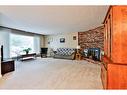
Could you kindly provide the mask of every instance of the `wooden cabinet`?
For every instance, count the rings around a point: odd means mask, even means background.
[[[104,54],[105,52],[103,59],[103,64],[101,66],[101,76],[103,87],[106,89],[127,89],[127,6],[110,6],[110,7],[104,21],[104,28],[105,32],[104,33]]]
[[[2,75],[7,73],[10,72],[14,71],[15,69],[15,65],[14,60],[4,60],[6,61],[2,61],[1,64],[1,73]]]

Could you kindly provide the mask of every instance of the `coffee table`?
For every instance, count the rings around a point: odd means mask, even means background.
[[[36,59],[36,53],[32,53],[28,54],[20,55],[20,60],[23,61],[34,59]]]

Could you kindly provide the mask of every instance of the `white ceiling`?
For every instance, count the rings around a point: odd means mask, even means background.
[[[84,31],[100,26],[103,21],[105,16],[108,9],[108,6],[0,6],[0,25],[12,28],[14,28],[31,32],[41,34],[54,34],[68,32],[73,32]]]

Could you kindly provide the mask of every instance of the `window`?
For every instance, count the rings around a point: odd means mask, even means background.
[[[23,49],[31,48],[32,50],[29,52],[33,52],[34,50],[34,37],[32,36],[28,36],[16,34],[11,33],[13,34],[10,34],[10,57],[14,57],[20,54],[24,54],[26,52],[23,52]]]

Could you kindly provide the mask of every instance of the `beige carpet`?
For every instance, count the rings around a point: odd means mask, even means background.
[[[84,60],[80,61],[72,60],[56,59],[48,58],[38,58],[37,60],[33,60],[24,62],[16,62],[16,71],[6,74],[0,80],[0,89],[102,89],[102,86],[100,76],[100,66],[96,64],[88,63],[88,62]]]

